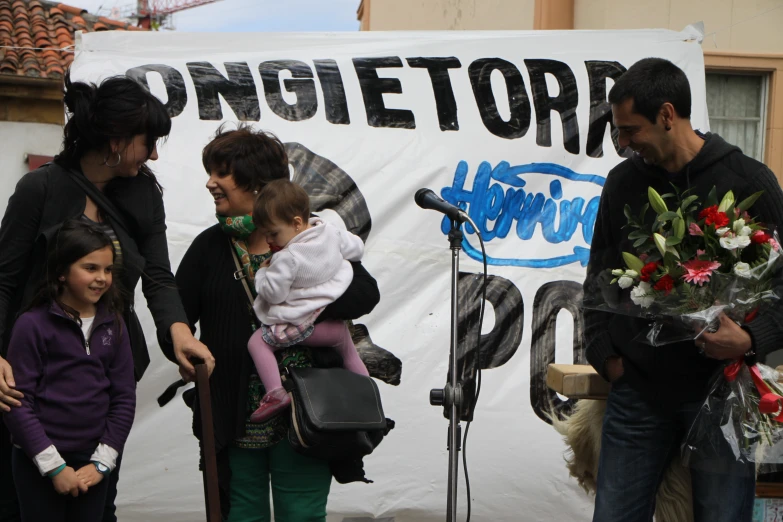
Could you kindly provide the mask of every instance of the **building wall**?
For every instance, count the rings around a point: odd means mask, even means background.
[[[25,160],[27,154],[53,155],[60,151],[62,140],[62,125],[53,124],[10,122],[0,121],[0,142],[2,146],[2,154],[0,154],[0,208],[4,208],[8,199],[12,193],[18,180],[29,170]]]
[[[573,0],[573,29],[619,29],[664,28],[680,30],[692,23],[704,21],[706,35],[703,47],[707,50],[753,52],[783,52],[783,31],[778,30],[783,24],[783,3],[779,0],[632,0]],[[556,14],[563,0],[455,0],[362,0],[362,30],[529,30],[535,28],[537,9],[548,9]]]
[[[363,0],[364,11],[369,17],[368,29],[373,30],[529,30],[534,28],[535,0]],[[361,29],[365,29],[364,22]]]
[[[706,36],[703,45],[705,50],[740,51],[745,52],[783,52],[783,33],[779,30],[783,22],[783,4],[778,0],[635,0],[631,2],[620,0],[574,0],[574,29],[619,29],[664,28],[680,30],[692,23],[704,21]]]

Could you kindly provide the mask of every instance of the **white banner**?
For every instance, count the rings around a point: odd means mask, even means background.
[[[123,73],[142,79],[170,109],[174,127],[154,166],[165,189],[172,263],[176,267],[194,236],[215,222],[214,205],[208,191],[200,152],[221,123],[243,120],[275,133],[288,147],[296,181],[328,191],[315,202],[366,239],[365,266],[378,280],[383,300],[373,312],[359,321],[367,326],[374,343],[394,353],[404,363],[400,386],[380,384],[386,412],[398,425],[364,465],[374,484],[333,485],[328,506],[330,522],[346,520],[433,521],[446,518],[447,422],[428,402],[428,390],[444,386],[448,367],[451,254],[440,214],[418,208],[412,198],[418,188],[427,187],[466,209],[484,235],[492,279],[481,348],[485,365],[481,395],[467,445],[474,520],[510,521],[591,520],[592,502],[566,474],[561,437],[543,420],[543,409],[563,402],[545,388],[545,369],[548,362],[584,361],[571,316],[577,308],[600,193],[607,172],[621,160],[613,144],[606,96],[614,78],[641,57],[663,56],[684,69],[692,84],[694,128],[708,130],[703,59],[697,32],[646,31],[484,32],[277,34],[89,33],[81,37],[73,70],[74,79],[96,80]],[[137,418],[124,457],[118,505],[122,521],[202,521],[203,494],[190,412],[179,399],[159,409],[154,397],[179,376],[155,346],[154,326],[144,306],[140,306],[153,361],[140,385]],[[463,245],[460,286],[465,301],[477,289],[474,275],[482,272],[478,239],[470,227]],[[462,330],[469,333],[476,314],[468,316]],[[464,516],[465,496],[460,492],[460,511]]]

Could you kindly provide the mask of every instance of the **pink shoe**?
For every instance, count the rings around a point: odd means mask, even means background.
[[[291,398],[281,386],[266,393],[262,399],[258,408],[250,415],[250,421],[256,423],[265,421],[284,409],[290,406]]]

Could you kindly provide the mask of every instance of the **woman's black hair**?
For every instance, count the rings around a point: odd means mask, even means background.
[[[65,167],[78,167],[79,162],[86,152],[93,150],[100,151],[108,151],[111,140],[119,140],[124,143],[130,143],[134,136],[145,134],[147,138],[147,152],[151,155],[157,141],[171,133],[171,119],[163,103],[138,81],[124,76],[116,76],[105,79],[99,85],[70,80],[70,70],[64,78],[64,103],[69,116],[64,128],[63,149],[55,158],[55,162]],[[146,164],[140,168],[139,173],[155,179],[154,174]]]
[[[202,152],[202,163],[207,173],[217,171],[221,178],[232,174],[237,187],[247,191],[261,190],[268,182],[280,179],[290,179],[289,162],[284,144],[272,133],[260,130],[255,130],[247,124],[241,124],[235,129],[226,129],[226,124],[222,124],[211,141],[206,145]]]
[[[72,265],[80,259],[96,251],[107,247],[111,248],[113,260],[116,256],[113,243],[110,237],[96,225],[82,220],[74,219],[65,221],[48,246],[45,274],[38,291],[28,309],[36,307],[54,301],[65,311],[81,324],[78,311],[62,302],[62,296],[64,285],[60,278],[67,275]],[[118,277],[114,275],[112,284],[102,297],[99,302],[104,305],[120,319],[123,309],[123,299]]]

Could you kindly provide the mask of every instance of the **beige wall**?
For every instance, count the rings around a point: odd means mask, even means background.
[[[364,0],[366,10],[369,2],[369,29],[374,31],[389,30],[525,30],[533,29],[535,6],[535,0],[368,0]]]
[[[703,45],[705,50],[741,51],[748,52],[782,52],[783,46],[783,2],[778,0],[574,0],[574,29],[615,29],[666,28],[679,31],[693,22],[704,21],[706,36]]]

